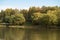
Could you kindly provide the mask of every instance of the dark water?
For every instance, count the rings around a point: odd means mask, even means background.
[[[60,30],[50,29],[28,29],[16,28],[2,28],[4,27],[0,28],[0,40],[60,40]]]

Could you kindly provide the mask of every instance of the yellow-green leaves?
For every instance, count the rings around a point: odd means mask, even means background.
[[[25,22],[25,18],[24,18],[23,14],[15,14],[15,18],[14,21],[15,19],[15,24],[19,24],[17,25],[22,24]]]

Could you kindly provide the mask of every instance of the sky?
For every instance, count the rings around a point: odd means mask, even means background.
[[[0,10],[8,8],[12,8],[15,9],[13,8],[22,9],[28,9],[30,7],[34,6],[38,7],[45,6],[60,6],[60,0],[0,0]]]

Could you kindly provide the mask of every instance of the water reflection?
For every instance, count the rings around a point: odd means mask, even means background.
[[[42,30],[44,29],[28,29],[16,28],[0,28],[0,39],[9,40],[59,40],[60,38],[60,30],[56,30],[46,29]]]

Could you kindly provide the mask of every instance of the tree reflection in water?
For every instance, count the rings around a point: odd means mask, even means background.
[[[8,29],[4,28],[0,28],[0,39],[9,40],[59,40],[60,38],[59,39],[60,35],[60,31],[59,33],[60,30],[56,30],[46,29],[42,30],[44,29],[28,29],[16,28],[10,28]]]

